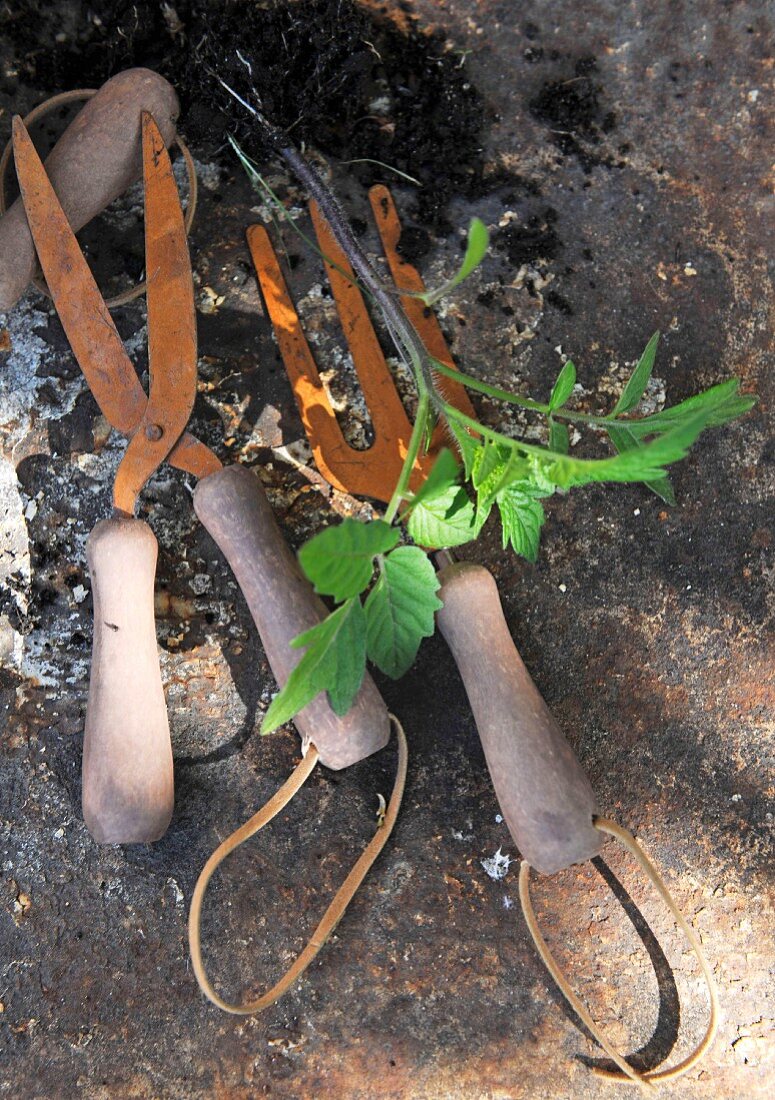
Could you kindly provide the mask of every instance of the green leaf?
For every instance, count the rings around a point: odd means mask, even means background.
[[[346,713],[358,692],[364,676],[366,657],[366,622],[364,610],[358,598],[350,598],[319,624],[295,638],[291,643],[294,648],[307,647],[303,656],[291,673],[284,687],[272,702],[262,722],[261,733],[268,734],[298,713],[322,691],[327,691],[332,708],[339,715]]]
[[[474,509],[463,488],[453,485],[432,499],[422,502],[413,509],[407,525],[408,533],[418,545],[430,548],[448,548],[468,542],[476,537]]]
[[[431,404],[428,404],[425,419],[421,448],[423,454],[427,454],[430,449],[434,432],[438,421],[438,413]]]
[[[489,245],[489,233],[484,223],[479,218],[475,217],[470,221],[466,251],[462,263],[458,272],[450,282],[452,287],[458,285],[464,280],[479,266],[487,252]]]
[[[330,595],[338,602],[360,594],[369,584],[373,575],[374,557],[390,550],[398,543],[400,535],[397,529],[380,520],[365,523],[352,519],[345,519],[341,524],[327,528],[304,544],[299,551],[299,560],[305,574],[320,594]]]
[[[413,663],[422,639],[433,635],[435,627],[434,613],[443,606],[436,593],[440,585],[434,569],[426,554],[420,548],[403,546],[396,549],[384,558],[380,577],[367,598],[365,605],[368,657],[383,672],[394,679],[399,679]]]
[[[550,417],[549,422],[549,446],[550,450],[565,454],[568,453],[570,445],[568,427],[564,424],[556,421]]]
[[[449,420],[449,427],[457,443],[464,466],[465,475],[466,479],[470,479],[478,452],[482,449],[482,443],[471,434],[464,425]]]
[[[530,472],[529,460],[516,450],[500,444],[487,442],[475,460],[472,476],[472,482],[477,492],[477,510],[483,514],[489,513],[489,509],[499,492],[513,482],[523,480]],[[479,529],[483,524],[483,518],[479,523]]]
[[[484,445],[477,451],[472,465],[471,480],[474,487],[477,491],[491,481],[494,474],[496,478],[505,466],[511,453],[510,449],[502,444],[485,439]]]
[[[757,402],[756,396],[751,394],[739,394],[739,379],[730,379],[684,401],[647,417],[626,420],[622,422],[630,431],[640,437],[667,431],[701,414],[705,416],[705,427],[718,427],[750,410]]]
[[[484,223],[479,218],[473,217],[470,222],[466,249],[462,263],[456,274],[435,291],[431,291],[419,296],[429,306],[437,302],[462,282],[479,266],[487,252],[489,244],[489,233]]]
[[[441,494],[458,483],[461,471],[460,464],[451,451],[447,448],[443,448],[439,454],[429,474],[419,490],[413,497],[409,507],[413,508],[418,504]]]
[[[572,393],[576,380],[576,368],[572,361],[568,360],[564,365],[556,381],[549,400],[549,409],[552,411],[565,405]]]
[[[545,517],[544,509],[534,492],[530,482],[514,483],[498,495],[497,502],[501,517],[503,544],[504,550],[510,543],[515,552],[531,562],[536,562],[541,530]]]
[[[702,431],[718,422],[719,417],[726,413],[731,402],[740,400],[724,384],[700,396],[703,400],[692,405],[693,415],[677,419],[669,429],[638,448],[626,450],[612,458],[592,460],[580,459],[500,436],[498,443],[512,447],[530,458],[534,468],[534,478],[538,476],[560,488],[569,488],[595,482],[646,482],[659,481],[665,474],[665,467],[685,457],[691,447]],[[637,437],[638,420],[624,420],[612,426],[624,426]],[[737,383],[731,384],[735,390]]]
[[[610,425],[607,429],[612,444],[619,453],[637,448],[642,444],[626,427]],[[676,500],[673,488],[669,476],[665,475],[657,479],[643,483],[648,488],[667,504],[675,506]]]
[[[642,397],[652,373],[660,332],[655,332],[649,341],[633,373],[627,383],[611,414],[614,417],[633,408],[638,404]]]

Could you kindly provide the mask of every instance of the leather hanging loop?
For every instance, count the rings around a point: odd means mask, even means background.
[[[717,1030],[719,1010],[718,995],[716,984],[698,938],[677,906],[662,878],[630,832],[614,822],[601,817],[593,817],[593,823],[596,828],[618,840],[634,857],[642,870],[654,886],[687,939],[697,959],[708,989],[709,999],[709,1021],[703,1038],[687,1057],[672,1067],[642,1073],[634,1069],[608,1041],[572,988],[540,932],[531,901],[529,889],[530,866],[525,860],[521,863],[519,877],[519,895],[526,924],[539,954],[567,1002],[598,1043],[619,1068],[619,1072],[597,1067],[592,1070],[597,1076],[619,1083],[635,1083],[647,1088],[673,1080],[683,1075],[698,1064],[712,1046]]]
[[[192,898],[188,924],[190,952],[195,975],[202,991],[212,1003],[226,1012],[237,1015],[253,1014],[264,1010],[280,998],[301,976],[319,952],[343,916],[348,906],[391,834],[400,808],[407,774],[408,750],[403,728],[395,716],[391,715],[398,742],[398,761],[396,777],[388,805],[380,819],[374,836],[353,867],[332,900],[305,947],[288,970],[266,993],[254,1000],[239,1004],[227,1002],[215,991],[204,967],[201,948],[201,914],[205,891],[214,872],[228,855],[260,830],[288,804],[310,776],[318,760],[318,753],[313,744],[286,782],[258,812],[220,844],[207,861],[198,879]]]

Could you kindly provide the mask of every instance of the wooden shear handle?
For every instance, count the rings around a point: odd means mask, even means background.
[[[275,521],[259,478],[241,466],[229,466],[199,481],[194,492],[194,507],[198,517],[223,552],[242,590],[258,630],[274,676],[282,687],[304,651],[290,648],[291,639],[315,625],[329,613],[300,570]],[[382,749],[389,739],[390,723],[387,709],[371,677],[367,673],[354,703],[344,717],[336,716],[322,693],[294,718],[305,749],[311,742],[317,747],[321,763],[337,771]]]
[[[146,522],[132,518],[113,518],[98,523],[87,540],[87,556],[94,600],[94,631],[92,665],[85,728],[82,799],[84,819],[95,841],[106,844],[150,842],[161,838],[172,816],[174,798],[172,753],[167,713],[159,665],[154,616],[154,582],[158,543]]]

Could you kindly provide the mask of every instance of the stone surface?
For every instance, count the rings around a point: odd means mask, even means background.
[[[640,836],[701,936],[721,989],[723,1020],[717,1044],[699,1071],[664,1090],[667,1097],[764,1097],[774,1091],[772,967],[772,374],[766,368],[771,310],[770,25],[764,3],[630,4],[421,1],[422,17],[445,27],[491,112],[485,154],[494,185],[479,198],[451,203],[448,222],[463,227],[474,212],[499,231],[492,256],[441,312],[457,361],[473,373],[544,396],[566,354],[576,362],[585,402],[606,404],[655,328],[663,332],[652,398],[672,402],[736,373],[761,402],[745,421],[708,435],[673,476],[680,503],[670,510],[640,488],[594,487],[551,500],[539,565],[532,567],[501,550],[498,531],[489,529],[472,553],[495,572],[515,639],[531,672],[588,770],[602,808]],[[481,864],[497,851],[517,855],[498,813],[466,700],[441,639],[428,642],[405,680],[381,685],[410,736],[410,780],[397,832],[334,936],[299,986],[257,1020],[226,1017],[202,1000],[187,961],[186,915],[193,884],[210,850],[278,788],[298,757],[292,730],[261,740],[256,727],[275,687],[235,582],[194,516],[185,477],[164,466],[142,495],[141,511],[160,541],[156,612],[176,757],[178,806],[168,835],[154,847],[97,849],[79,818],[79,766],[91,636],[91,597],[83,541],[110,506],[110,482],[124,444],[108,434],[48,303],[34,291],[0,323],[0,570],[2,911],[0,915],[0,1088],[14,1097],[251,1097],[440,1100],[594,1099],[618,1094],[583,1064],[599,1052],[570,1018],[533,950],[517,907],[516,864],[497,880]],[[224,457],[256,464],[292,543],[357,504],[327,490],[315,473],[252,275],[242,233],[260,205],[236,166],[204,164],[202,204],[192,243],[199,301],[200,393],[191,426]],[[372,829],[379,793],[389,793],[393,749],[342,774],[318,772],[285,815],[230,861],[211,889],[205,928],[212,970],[230,994],[264,989],[290,961]],[[623,855],[606,846],[604,865],[581,867],[534,885],[538,915],[594,1015],[623,1050],[643,1049],[648,1065],[673,1049],[681,996],[679,1057],[705,1026],[703,990],[685,944]],[[354,440],[369,438],[315,259],[287,234],[303,311]],[[114,217],[88,238],[102,286],[141,269],[141,237],[135,217]],[[1,133],[41,96],[13,76],[16,58],[2,37]],[[461,245],[458,231],[434,238],[420,265],[430,283],[455,266]],[[118,311],[116,321],[141,369],[146,360],[143,303]],[[620,878],[666,954],[635,929],[609,889],[612,874]],[[363,193],[339,168],[335,177],[347,208],[364,219]],[[520,425],[493,405],[477,401],[479,415],[495,424]],[[412,189],[395,189],[402,210],[411,211]]]

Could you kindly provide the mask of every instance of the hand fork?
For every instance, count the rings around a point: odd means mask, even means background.
[[[547,874],[598,853],[603,839],[591,821],[596,809],[591,785],[528,673],[510,637],[493,576],[481,565],[459,562],[440,570],[442,608],[437,621],[458,665],[472,707],[495,789],[507,824],[525,860]],[[257,224],[248,229],[248,240],[261,288],[316,462],[323,475],[340,490],[388,502],[398,479],[412,430],[347,259],[314,203],[310,211],[322,254],[331,261],[325,266],[342,326],[369,409],[375,440],[368,450],[357,450],[346,444],[318,372],[266,230]],[[417,294],[425,290],[419,273],[398,254],[401,227],[391,196],[386,187],[378,186],[370,190],[370,202],[396,287]],[[404,307],[430,353],[445,365],[454,366],[436,318],[417,297],[404,297]],[[443,426],[438,425],[428,454],[418,459],[411,485],[415,490],[428,473],[445,438]],[[472,418],[476,416],[461,384],[445,378],[439,383],[448,401]]]

